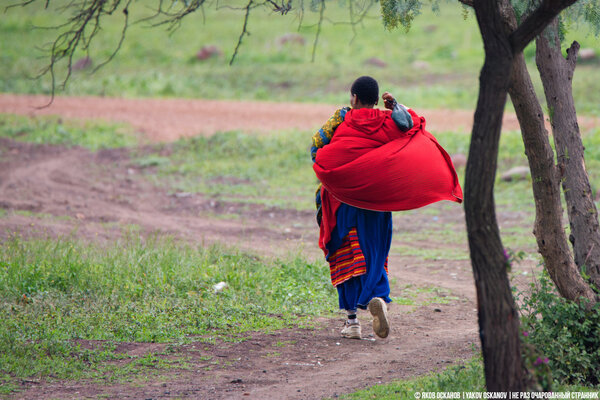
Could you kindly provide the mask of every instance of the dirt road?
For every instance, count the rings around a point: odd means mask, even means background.
[[[277,399],[315,399],[334,396],[376,383],[420,375],[472,357],[472,346],[477,344],[476,316],[471,271],[467,262],[439,260],[426,264],[394,253],[390,257],[391,275],[397,282],[393,295],[400,296],[402,286],[435,287],[448,291],[454,299],[445,305],[426,305],[419,307],[392,305],[390,311],[393,332],[387,340],[374,340],[367,315],[362,313],[363,334],[372,334],[365,340],[342,340],[338,333],[344,318],[320,321],[318,330],[285,330],[270,334],[253,334],[251,340],[236,344],[218,342],[214,345],[196,344],[203,349],[200,353],[187,346],[178,349],[176,355],[189,355],[192,371],[168,372],[154,383],[106,385],[90,382],[54,382],[24,383],[24,391],[13,397],[20,399],[77,398],[94,398],[105,395],[110,398]],[[70,236],[95,241],[112,241],[123,233],[123,226],[134,224],[142,228],[143,234],[160,233],[197,243],[222,242],[268,256],[302,250],[307,258],[321,257],[316,244],[317,232],[313,213],[218,202],[199,194],[179,197],[152,186],[137,176],[143,172],[130,163],[127,150],[105,150],[97,153],[54,146],[24,144],[0,138],[0,207],[8,212],[0,221],[0,241],[17,231],[25,236]],[[133,355],[162,351],[164,345],[137,343],[120,344],[121,351]],[[396,226],[429,226],[432,217],[417,214],[396,215]],[[461,213],[457,212],[438,222],[455,224],[457,230],[464,230]],[[222,367],[209,369],[207,359],[216,359]],[[234,219],[221,217],[235,215]]]
[[[185,99],[130,99],[87,97],[57,97],[51,106],[46,108],[38,108],[48,103],[48,97],[0,94],[0,112],[27,115],[59,115],[65,118],[94,119],[127,123],[153,141],[162,142],[173,141],[180,137],[199,135],[209,135],[219,131],[238,130],[256,133],[266,133],[291,129],[316,130],[331,116],[336,109],[344,105],[254,102],[246,101],[220,101]],[[428,129],[433,132],[441,132],[450,130],[470,132],[473,116],[473,111],[427,110],[415,110],[426,117]],[[510,130],[518,129],[518,123],[514,115],[506,115],[504,128]]]

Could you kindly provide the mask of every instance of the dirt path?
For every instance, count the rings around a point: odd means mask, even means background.
[[[393,331],[387,340],[373,338],[368,315],[360,314],[365,340],[341,340],[339,333],[343,319],[319,321],[317,330],[285,330],[267,334],[254,333],[251,340],[235,344],[219,342],[213,345],[197,343],[179,348],[175,354],[160,357],[187,356],[190,369],[161,372],[157,377],[140,377],[132,383],[110,384],[77,381],[53,382],[23,382],[23,391],[13,397],[19,399],[90,398],[295,399],[317,399],[331,397],[377,383],[417,376],[469,358],[478,344],[473,279],[468,261],[412,259],[392,250],[390,274],[395,284],[391,295],[401,296],[403,287],[438,288],[453,297],[448,303],[413,306],[391,305],[390,312]],[[128,150],[105,150],[95,153],[78,148],[26,144],[0,138],[0,209],[7,210],[0,220],[0,241],[17,232],[25,236],[74,236],[95,241],[111,241],[123,234],[125,226],[138,226],[143,235],[158,232],[196,243],[221,242],[270,256],[301,252],[307,258],[320,259],[313,213],[244,204],[228,203],[200,194],[173,194],[153,186],[141,178],[146,173],[130,161]],[[130,100],[87,98],[58,98],[51,108],[35,111],[29,105],[44,103],[40,97],[0,95],[0,111],[27,114],[56,114],[71,118],[97,118],[127,122],[157,141],[170,141],[180,136],[242,128],[264,132],[292,127],[312,129],[322,123],[336,107],[321,105],[215,102],[195,100]],[[433,229],[440,224],[457,232],[464,232],[464,219],[460,206],[433,219],[429,213],[396,213],[393,224],[400,229]],[[129,355],[140,355],[165,349],[162,344],[122,343],[119,348]],[[462,115],[462,120],[450,123],[469,125],[471,115],[443,112],[431,112],[430,126],[447,124],[451,117]],[[466,238],[460,247],[467,253]],[[402,243],[417,246],[421,243]],[[446,207],[440,204],[428,207]]]
[[[472,356],[472,346],[478,344],[473,286],[469,263],[444,260],[433,261],[424,268],[415,260],[391,254],[391,275],[397,282],[393,295],[400,296],[403,286],[444,288],[456,298],[446,305],[409,306],[393,305],[389,308],[394,331],[387,340],[374,340],[367,315],[362,313],[363,333],[372,335],[363,341],[343,340],[338,335],[343,319],[321,321],[317,330],[285,330],[270,334],[254,334],[252,340],[236,344],[220,343],[213,345],[198,344],[200,352],[184,346],[176,354],[189,356],[190,370],[162,373],[156,381],[131,384],[105,385],[91,382],[23,383],[23,391],[13,397],[21,399],[72,398],[94,398],[101,395],[116,398],[281,399],[314,399],[334,396],[377,383],[420,375]],[[194,242],[224,242],[267,255],[302,251],[309,258],[321,257],[315,243],[317,233],[313,213],[224,203],[199,194],[179,197],[153,187],[137,176],[143,172],[131,165],[127,150],[107,150],[92,154],[84,149],[18,143],[7,139],[0,139],[0,208],[8,211],[0,220],[0,241],[15,232],[28,236],[48,235],[53,236],[70,235],[96,241],[113,240],[123,233],[123,226],[135,224],[145,233],[158,232]],[[407,214],[396,218],[397,226],[423,226],[432,218],[415,214]],[[155,344],[122,344],[124,352],[138,355],[161,350]],[[462,215],[447,216],[457,229],[462,229]]]
[[[132,99],[89,97],[56,97],[52,105],[45,108],[38,108],[48,103],[48,96],[0,94],[0,113],[11,113],[31,116],[38,115],[59,115],[65,118],[92,119],[127,123],[154,142],[170,142],[182,137],[201,135],[210,135],[220,131],[238,130],[255,133],[267,133],[291,129],[314,130],[321,126],[340,105],[289,103],[276,103],[253,101],[231,101],[188,99]],[[473,110],[429,110],[415,110],[427,118],[427,128],[432,132],[456,131],[470,133],[473,119]],[[600,118],[578,116],[578,123],[583,132],[600,127]],[[518,121],[514,113],[504,113],[503,130],[519,130]],[[550,131],[549,122],[546,127]]]
[[[46,96],[35,96],[0,94],[0,112],[27,115],[59,115],[65,118],[92,119],[130,123],[136,131],[141,132],[153,141],[162,142],[173,141],[180,137],[199,135],[209,135],[219,131],[238,130],[264,133],[292,129],[313,130],[321,126],[333,113],[339,105],[237,101],[220,101],[185,99],[130,99],[87,97],[57,97],[49,108],[38,109],[49,101]],[[449,130],[470,132],[473,118],[473,111],[427,110],[416,110],[427,118],[427,128],[433,132],[441,132]],[[503,128],[510,130],[518,129],[518,123],[514,115],[506,115]]]

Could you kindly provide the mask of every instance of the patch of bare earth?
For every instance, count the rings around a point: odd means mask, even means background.
[[[344,340],[338,335],[344,318],[318,320],[316,329],[288,329],[270,333],[252,333],[250,339],[239,343],[227,343],[217,340],[213,345],[199,342],[178,347],[157,357],[183,361],[166,370],[150,370],[148,376],[133,376],[129,383],[102,383],[83,381],[24,381],[20,391],[11,396],[16,399],[93,398],[101,397],[142,399],[181,398],[206,399],[312,399],[332,397],[381,382],[418,376],[470,358],[478,341],[473,280],[469,262],[441,258],[429,262],[392,252],[390,259],[390,274],[394,283],[391,296],[403,296],[402,289],[411,284],[413,288],[435,287],[443,289],[453,297],[447,304],[404,306],[394,303],[390,307],[392,331],[388,339],[374,338],[368,313],[359,314],[365,340]],[[105,150],[93,153],[80,148],[25,144],[0,137],[0,208],[6,211],[0,218],[0,240],[5,240],[16,232],[25,236],[72,236],[92,241],[111,241],[123,234],[123,226],[136,225],[142,235],[157,233],[196,243],[224,243],[255,252],[267,257],[300,252],[309,259],[322,257],[317,246],[317,229],[312,212],[270,208],[257,205],[226,203],[202,194],[177,195],[153,186],[141,177],[144,173],[130,161],[128,150]],[[124,120],[146,126],[154,140],[170,140],[177,136],[198,133],[197,129],[174,131],[163,137],[144,121],[146,106],[155,102],[160,110],[190,102],[181,100],[136,100],[137,109],[122,109],[118,99],[58,99],[52,107],[71,101],[62,112],[51,108],[44,111],[79,118],[95,117]],[[395,213],[394,221],[396,230],[434,228],[438,224],[451,227],[460,236],[464,230],[462,208],[456,204],[450,212],[439,213],[435,221],[426,212]],[[136,356],[164,351],[166,345],[142,343],[122,343],[117,351]],[[97,115],[69,114],[65,112],[77,102],[93,102]],[[310,123],[317,127],[332,112],[327,108]],[[7,94],[0,98],[3,112],[20,112],[6,107]],[[277,108],[276,116],[290,106],[262,105]],[[199,120],[203,114],[197,110],[189,112]],[[466,238],[460,248],[467,254]],[[219,107],[235,107],[227,101]],[[191,101],[191,108],[204,103]],[[307,188],[307,197],[312,195],[312,188]],[[299,105],[304,110],[313,106]],[[323,274],[329,274],[324,265]]]
[[[37,115],[59,115],[65,118],[94,119],[127,123],[153,141],[160,142],[173,141],[181,137],[213,134],[220,131],[238,130],[255,133],[266,133],[291,129],[316,130],[342,105],[261,102],[257,101],[235,101],[188,99],[135,99],[84,97],[56,97],[50,107],[42,108],[50,99],[46,96],[38,96],[0,94],[0,112],[32,116]],[[466,110],[415,110],[427,119],[427,129],[433,132],[441,132],[450,130],[470,132],[473,119],[473,112]],[[503,127],[510,130],[518,129],[518,122],[515,115],[506,115]]]

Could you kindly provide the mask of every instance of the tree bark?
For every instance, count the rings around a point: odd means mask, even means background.
[[[562,55],[561,44],[558,34],[558,22],[556,18],[536,40],[536,61],[543,85],[550,116],[561,179],[566,202],[571,231],[570,239],[573,245],[575,264],[584,269],[596,287],[600,289],[600,229],[597,210],[594,202],[584,159],[584,150],[579,129],[572,91],[572,82],[579,45],[576,41],[570,48],[566,60]]]
[[[497,163],[497,158],[503,111],[506,101],[513,55],[511,46],[501,22],[496,2],[475,0],[474,5],[485,49],[485,62],[480,74],[479,97],[475,114],[465,180],[465,211],[469,244],[478,302],[479,330],[485,369],[487,391],[524,391],[524,374],[522,369],[519,333],[519,322],[507,275],[507,266],[496,217],[493,192]]]

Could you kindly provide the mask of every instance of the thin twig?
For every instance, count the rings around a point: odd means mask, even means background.
[[[270,4],[273,6],[273,10],[282,14],[283,15],[287,14],[291,9],[292,7],[292,0],[288,0],[285,4],[285,0],[281,0],[281,5],[279,5],[273,0],[266,0],[265,3]]]
[[[37,0],[29,0],[25,1],[9,5],[5,7],[5,13],[11,8],[20,7],[24,7],[36,1]]]
[[[357,36],[356,26],[355,25],[353,19],[353,2],[351,1],[349,1],[349,12],[350,22],[353,33],[353,35],[349,43],[352,44],[355,39]]]
[[[299,21],[297,31],[300,32],[300,30],[301,30],[304,17],[304,12],[305,14],[304,7],[304,3],[305,2],[301,1],[299,11]]]
[[[325,0],[321,0],[320,14],[319,19],[317,30],[317,31],[313,45],[311,62],[315,62],[316,49],[321,30],[321,28],[323,20],[325,7]]]
[[[116,55],[121,48],[124,41],[129,24],[129,13],[128,8],[133,0],[128,0],[126,5],[123,10],[123,14],[125,15],[125,19],[119,42],[114,50],[109,57],[102,62],[94,68],[93,73],[94,73],[114,59]]]
[[[240,47],[244,36],[245,35],[249,34],[247,31],[247,25],[251,8],[253,1],[254,0],[250,0],[245,8],[246,10],[243,27],[242,31],[240,35],[236,46],[233,54],[230,60],[229,65],[231,66],[233,63]]]

